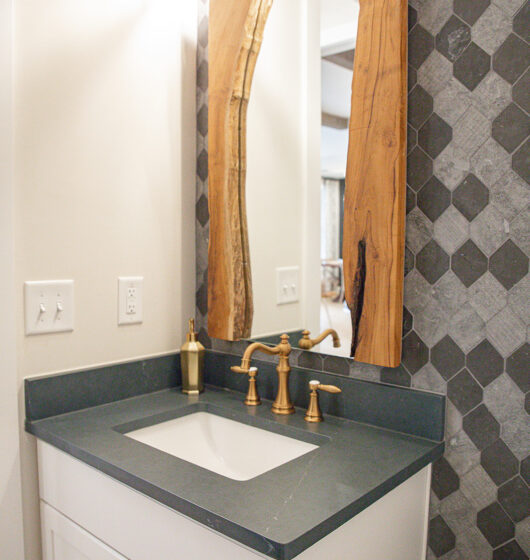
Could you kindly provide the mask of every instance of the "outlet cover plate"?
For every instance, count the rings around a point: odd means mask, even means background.
[[[143,277],[118,277],[118,325],[137,324],[143,322]]]
[[[24,283],[25,325],[25,335],[34,335],[72,331],[74,327],[74,280],[59,280],[57,281],[28,281]]]

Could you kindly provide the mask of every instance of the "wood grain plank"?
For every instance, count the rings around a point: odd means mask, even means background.
[[[209,103],[208,126],[210,236],[208,258],[208,330],[209,336],[226,340],[236,340],[250,336],[253,314],[252,288],[246,213],[245,185],[246,167],[246,116],[253,74],[272,0],[210,0],[209,33]]]
[[[401,362],[406,176],[407,43],[407,0],[360,0],[360,14],[355,54],[346,182],[343,251],[346,300],[351,311],[353,332],[351,354],[358,361],[396,368]]]

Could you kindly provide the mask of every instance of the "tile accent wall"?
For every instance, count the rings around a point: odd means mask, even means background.
[[[442,392],[448,396],[445,456],[434,465],[428,557],[446,560],[520,560],[530,556],[530,344],[530,278],[528,273],[530,249],[530,2],[521,0],[409,0],[409,101],[405,301],[402,364],[396,369],[381,368],[341,358],[294,351],[296,365],[382,382]],[[209,340],[206,334],[208,214],[207,195],[207,53],[208,2],[200,0],[197,90],[197,308],[196,315],[203,343],[229,353],[240,353],[246,344]]]

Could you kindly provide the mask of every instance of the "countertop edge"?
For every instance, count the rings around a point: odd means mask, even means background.
[[[235,523],[164,490],[114,465],[71,444],[40,426],[41,420],[32,421],[26,420],[25,427],[27,432],[62,451],[152,499],[235,541],[277,560],[290,560],[351,519],[426,466],[442,456],[445,446],[444,442],[432,442],[434,447],[421,457],[345,508],[290,542],[280,543],[266,538]]]

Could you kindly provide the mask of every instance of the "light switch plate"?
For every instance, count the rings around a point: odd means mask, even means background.
[[[292,267],[281,267],[276,269],[277,273],[277,304],[280,305],[297,302],[299,299],[299,266],[294,266]]]
[[[74,280],[59,280],[57,281],[27,281],[24,285],[25,313],[25,335],[33,335],[72,331],[74,327]]]
[[[143,323],[143,277],[119,277],[118,282],[118,324],[121,325]]]

